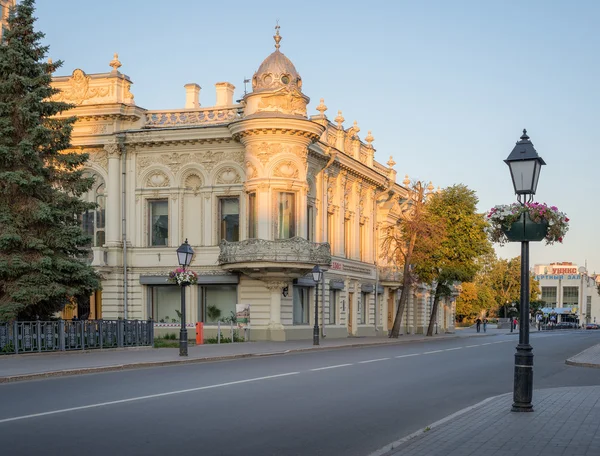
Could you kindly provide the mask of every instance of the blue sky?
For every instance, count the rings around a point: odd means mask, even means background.
[[[393,155],[400,182],[407,173],[411,179],[431,181],[437,188],[462,183],[478,193],[480,210],[515,201],[508,169],[504,162],[525,127],[537,150],[547,163],[541,173],[536,200],[558,206],[571,218],[571,228],[563,244],[531,243],[531,264],[570,260],[600,274],[600,245],[594,237],[600,221],[595,197],[598,193],[600,82],[600,2],[589,0],[470,1],[460,0],[305,2],[271,2],[174,0],[170,2],[147,0],[37,0],[38,27],[51,47],[49,56],[65,64],[56,74],[68,75],[77,67],[88,73],[111,71],[108,63],[116,51],[123,65],[120,70],[132,79],[136,104],[149,109],[183,108],[185,100],[184,84],[194,82],[202,86],[201,105],[210,107],[215,101],[214,84],[225,80],[236,85],[235,98],[243,96],[243,78],[250,78],[265,57],[274,50],[272,36],[277,18],[281,27],[281,51],[292,60],[303,79],[303,92],[311,98],[309,113],[314,114],[320,98],[324,98],[331,120],[341,109],[348,128],[356,119],[362,139],[372,129],[377,160],[384,163]],[[501,257],[519,256],[520,244],[496,249]]]

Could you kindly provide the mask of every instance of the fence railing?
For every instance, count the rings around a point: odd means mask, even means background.
[[[110,348],[140,346],[152,346],[154,342],[154,328],[153,321],[139,320],[85,320],[77,321],[59,320],[57,321],[17,321],[10,323],[0,323],[0,354],[13,354]]]

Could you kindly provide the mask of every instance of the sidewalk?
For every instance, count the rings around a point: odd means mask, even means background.
[[[393,443],[369,456],[464,456],[474,455],[497,456],[559,456],[600,456],[600,386],[588,386],[534,390],[533,399],[534,413],[515,413],[510,411],[513,400],[512,393],[489,398],[471,407],[462,410],[433,424],[422,430]],[[600,368],[600,345],[596,345],[567,360],[568,365]]]
[[[4,383],[39,378],[148,367],[204,362],[258,356],[265,356],[314,350],[319,350],[390,344],[399,344],[417,341],[428,341],[452,338],[492,335],[498,331],[490,331],[486,334],[468,331],[459,331],[455,334],[440,334],[429,337],[421,335],[402,335],[397,339],[390,339],[386,337],[361,337],[338,339],[321,339],[319,346],[312,346],[312,340],[300,340],[281,342],[252,342],[190,346],[188,350],[188,357],[179,357],[179,348],[163,348],[141,347],[121,349],[57,352],[38,354],[8,355],[0,356],[0,383]]]

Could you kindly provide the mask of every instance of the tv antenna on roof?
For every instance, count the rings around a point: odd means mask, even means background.
[[[250,79],[246,78],[245,77],[243,81],[244,83],[244,96],[248,95],[247,94],[247,85],[250,81]]]

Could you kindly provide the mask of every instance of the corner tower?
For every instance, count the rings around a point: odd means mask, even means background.
[[[244,119],[230,125],[233,137],[245,146],[246,179],[246,192],[251,196],[254,206],[250,215],[250,238],[274,240],[298,237],[307,238],[306,224],[301,221],[306,219],[307,194],[309,185],[308,178],[308,146],[319,139],[324,130],[323,126],[307,119],[306,110],[309,98],[302,93],[302,80],[294,65],[280,50],[281,38],[278,25],[274,34],[275,51],[264,60],[252,78],[252,91],[244,97]]]

